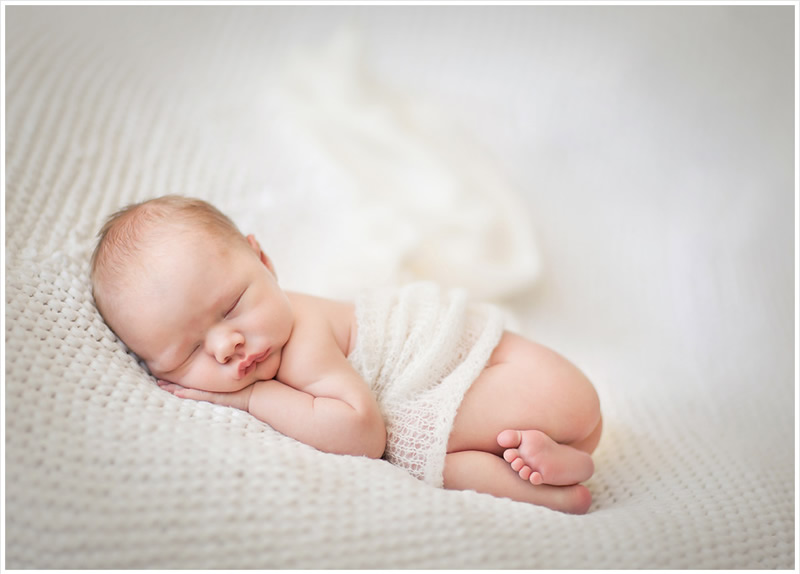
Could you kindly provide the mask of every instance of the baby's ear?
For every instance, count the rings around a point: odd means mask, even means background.
[[[254,235],[251,234],[247,236],[247,240],[253,250],[258,254],[261,261],[270,271],[275,277],[277,280],[277,274],[275,270],[274,265],[268,256],[264,253]]]

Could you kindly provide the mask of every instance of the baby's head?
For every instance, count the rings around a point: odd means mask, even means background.
[[[146,276],[153,260],[176,246],[176,242],[182,238],[211,240],[218,245],[246,243],[247,239],[230,219],[207,202],[196,199],[170,195],[127,206],[112,215],[98,233],[98,241],[91,260],[91,278],[94,298],[103,318],[116,305],[115,297],[123,296],[137,285],[137,280]]]
[[[267,368],[265,357],[278,353],[290,335],[293,319],[287,298],[277,284],[273,266],[253,236],[244,236],[229,218],[204,201],[176,196],[166,196],[126,207],[112,216],[101,229],[91,264],[91,279],[96,304],[106,322],[131,350],[143,359],[154,375],[191,388],[225,391],[237,390],[252,382],[250,374],[270,378],[274,376],[273,368]]]

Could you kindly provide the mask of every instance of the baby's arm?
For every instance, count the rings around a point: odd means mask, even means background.
[[[378,406],[365,384],[355,371],[348,373],[346,368],[314,383],[307,385],[303,391],[276,380],[259,381],[239,391],[231,393],[210,392],[187,388],[167,381],[159,380],[158,384],[163,389],[181,398],[205,401],[246,411],[286,435],[325,452],[367,456],[378,459],[385,449],[386,431]]]
[[[376,400],[365,382],[349,363],[324,324],[308,325],[295,326],[292,343],[284,348],[277,380],[259,381],[239,391],[231,393],[210,392],[187,388],[165,381],[159,381],[160,387],[179,397],[210,402],[247,411],[280,432],[325,452],[380,457],[385,449],[386,429]]]
[[[342,316],[324,301],[316,298],[294,296],[295,323],[289,343],[284,347],[276,380],[255,382],[249,401],[249,412],[282,433],[326,452],[367,456],[377,458],[383,454],[386,442],[386,428],[376,399],[367,384],[349,363],[336,336],[336,329],[343,326]]]
[[[257,382],[252,387],[248,408],[249,412],[284,434],[323,451],[340,454],[363,455],[378,459],[385,449],[386,431],[378,406],[363,380],[346,364],[347,368],[337,369],[326,377],[300,389],[275,380]]]

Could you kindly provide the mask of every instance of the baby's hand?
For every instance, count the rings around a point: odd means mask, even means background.
[[[250,396],[252,392],[253,385],[250,385],[239,391],[230,393],[226,393],[203,391],[184,387],[175,383],[159,379],[157,382],[160,388],[169,392],[177,397],[210,402],[219,405],[233,407],[248,412]]]

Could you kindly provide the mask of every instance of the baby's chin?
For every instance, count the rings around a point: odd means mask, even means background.
[[[256,369],[254,373],[256,376],[253,382],[257,381],[274,380],[277,376],[278,368],[270,365],[263,368]]]
[[[280,352],[272,352],[265,360],[258,364],[253,373],[255,377],[254,381],[267,380],[271,380],[276,378],[280,367]]]

